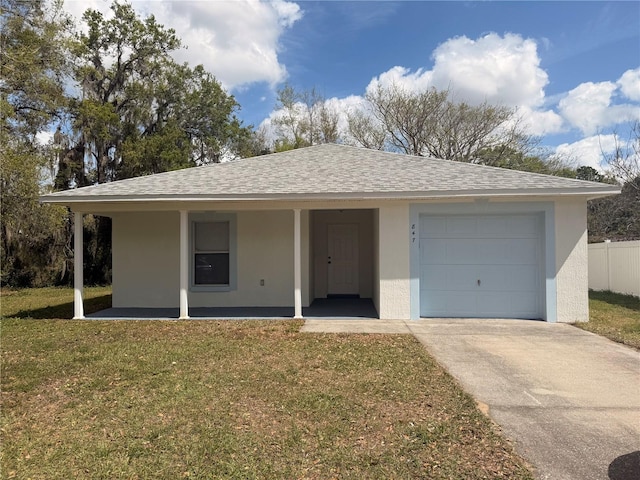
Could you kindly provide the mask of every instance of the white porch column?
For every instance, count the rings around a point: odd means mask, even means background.
[[[74,212],[74,315],[73,319],[84,319],[83,294],[83,214],[80,212]]]
[[[179,319],[189,319],[188,306],[189,262],[188,221],[188,211],[184,210],[180,210],[180,256],[179,260],[180,268],[180,310]]]
[[[303,319],[302,312],[301,276],[302,278],[301,269],[302,265],[301,252],[301,209],[294,209],[294,318],[299,319]]]

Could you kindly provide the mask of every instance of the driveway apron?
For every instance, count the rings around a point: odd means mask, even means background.
[[[429,351],[476,399],[514,444],[517,451],[533,465],[538,479],[569,480],[611,479],[615,480],[640,479],[640,352],[569,325],[517,320],[431,319],[406,323],[410,330]]]

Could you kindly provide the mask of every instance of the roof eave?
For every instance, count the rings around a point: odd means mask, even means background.
[[[144,202],[241,202],[268,201],[281,202],[286,201],[295,202],[318,201],[361,200],[424,200],[454,198],[518,197],[580,196],[592,199],[619,194],[621,190],[618,186],[610,188],[557,188],[541,189],[535,188],[521,189],[481,190],[476,189],[453,191],[449,190],[420,192],[365,192],[343,193],[265,194],[207,195],[184,195],[178,194],[146,195],[45,195],[40,197],[40,202],[52,204],[71,205],[86,203],[129,203],[134,204]]]

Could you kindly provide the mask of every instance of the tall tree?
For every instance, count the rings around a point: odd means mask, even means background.
[[[0,280],[3,284],[24,286],[45,284],[64,280],[68,272],[68,219],[65,209],[38,204],[38,197],[43,191],[46,160],[45,152],[36,140],[36,135],[61,116],[66,105],[64,82],[68,69],[65,31],[69,25],[69,19],[62,14],[60,2],[48,5],[42,0],[22,1],[18,0],[2,0],[2,27],[0,31],[0,118],[0,225],[0,261],[1,267]]]
[[[2,142],[3,153],[0,162],[0,190],[2,194],[0,205],[1,224],[0,263],[0,281],[3,285],[24,286],[39,286],[55,283],[64,283],[69,277],[71,253],[69,248],[71,241],[69,217],[65,208],[39,204],[38,199],[43,192],[43,167],[46,160],[38,146],[19,137],[13,137]]]
[[[107,19],[98,11],[88,9],[82,17],[88,28],[86,33],[80,33],[74,47],[76,61],[75,78],[81,90],[81,96],[73,102],[71,109],[72,125],[66,129],[68,137],[68,152],[78,152],[73,165],[81,169],[81,174],[74,176],[81,179],[81,185],[95,182],[102,183],[117,178],[117,168],[121,160],[121,150],[128,134],[136,134],[142,116],[150,106],[150,85],[158,81],[166,65],[170,63],[169,53],[179,47],[180,43],[173,30],[166,30],[151,16],[144,20],[139,19],[131,5],[116,2],[112,3],[113,18]],[[69,187],[69,179],[59,175],[57,183],[58,188]],[[87,161],[93,168],[93,178],[85,174]],[[60,172],[68,174],[73,170],[60,168]]]
[[[71,123],[63,127],[59,145],[66,145],[62,150],[56,186],[60,188],[108,181],[219,161],[223,158],[238,156],[236,149],[250,133],[250,128],[242,126],[235,113],[239,107],[234,97],[227,94],[216,79],[200,65],[194,68],[177,64],[169,54],[181,46],[175,32],[158,24],[153,16],[140,19],[130,4],[115,2],[111,6],[114,15],[107,19],[99,11],[87,10],[83,17],[88,31],[79,35],[75,44],[75,78],[81,89],[81,96],[72,103],[70,113]]]
[[[0,109],[2,120],[2,129],[4,133],[33,140],[36,134],[51,123],[53,118],[60,116],[66,100],[64,93],[64,80],[68,70],[65,30],[70,26],[70,20],[62,13],[61,2],[55,2],[49,6],[44,0],[3,0],[1,8],[2,27],[0,31],[0,71],[2,79],[0,83]]]

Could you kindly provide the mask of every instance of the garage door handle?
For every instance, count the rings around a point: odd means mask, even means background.
[[[477,281],[477,285],[480,286],[481,285],[481,281],[479,278]]]

